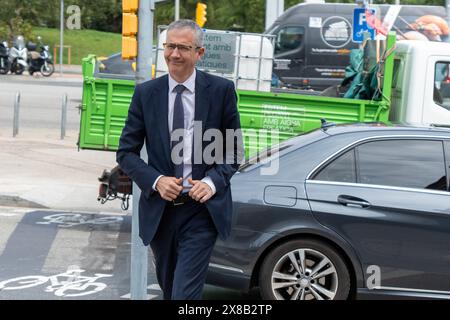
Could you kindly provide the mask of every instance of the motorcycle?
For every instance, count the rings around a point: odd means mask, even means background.
[[[7,41],[4,41],[0,43],[0,74],[7,74],[9,71],[9,62],[8,57],[9,53],[9,49]]]
[[[28,51],[25,45],[23,36],[17,36],[14,42],[14,46],[9,50],[9,57],[10,69],[11,73],[14,73],[18,75],[22,74],[28,67],[27,61],[28,57]]]
[[[28,66],[29,64],[28,70],[31,75],[39,71],[43,76],[47,77],[51,76],[54,72],[54,65],[52,61],[52,57],[49,51],[49,46],[43,44],[40,37],[38,37],[39,43],[40,52],[36,52],[37,45],[33,43],[28,43],[27,48],[29,51]]]

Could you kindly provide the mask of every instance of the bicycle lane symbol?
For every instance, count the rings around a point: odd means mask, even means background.
[[[81,225],[93,224],[94,225],[107,225],[115,223],[119,223],[123,221],[123,218],[119,216],[108,216],[96,218],[89,218],[81,214],[67,213],[60,214],[56,214],[43,217],[43,221],[39,221],[35,224],[46,225],[55,224],[63,228],[68,228]]]
[[[43,284],[50,283],[44,290],[46,292],[53,293],[59,297],[79,297],[97,293],[103,290],[107,287],[107,284],[97,281],[101,278],[113,277],[113,274],[96,274],[92,277],[81,275],[85,271],[77,266],[71,266],[64,272],[56,275],[48,276],[35,275],[19,277],[6,280],[0,282],[0,291],[21,290],[38,286]]]

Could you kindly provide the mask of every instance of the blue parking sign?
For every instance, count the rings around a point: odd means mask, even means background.
[[[355,8],[354,10],[353,21],[353,36],[352,38],[353,42],[359,42],[357,43],[363,42],[364,38],[364,32],[368,31],[372,40],[375,38],[375,30],[372,28],[367,24],[366,15],[366,8]],[[375,9],[367,9],[371,14],[375,14]]]

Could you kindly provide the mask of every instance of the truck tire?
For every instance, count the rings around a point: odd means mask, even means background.
[[[349,271],[342,257],[329,245],[321,241],[310,239],[288,241],[282,244],[273,249],[265,258],[260,269],[259,282],[262,297],[266,300],[344,300],[348,298],[350,290],[350,278]]]

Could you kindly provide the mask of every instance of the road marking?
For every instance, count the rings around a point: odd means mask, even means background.
[[[151,300],[157,298],[158,296],[159,295],[147,294],[147,300]],[[122,299],[131,299],[131,294],[129,293],[127,294],[126,294],[120,297]]]
[[[18,214],[12,213],[0,213],[0,217],[11,217],[18,216]]]
[[[148,289],[154,290],[158,290],[161,291],[161,289],[159,285],[157,284],[152,284],[148,286]]]
[[[48,273],[60,271],[61,264],[76,264],[81,266],[90,270],[100,270],[103,272],[112,272],[114,268],[114,264],[116,257],[117,240],[120,232],[120,222],[116,218],[123,219],[120,217],[98,217],[97,215],[77,214],[58,214],[44,217],[40,222],[41,225],[54,224],[58,225],[58,233],[50,249],[46,259],[43,271]],[[94,221],[98,223],[93,223],[89,229],[85,228]]]
[[[150,284],[147,288],[147,289],[152,290],[161,291],[161,289],[159,285],[157,284]],[[159,297],[159,294],[151,294],[147,293],[147,300],[151,300],[156,298]],[[120,297],[120,298],[125,299],[131,299],[131,297],[130,293],[129,293]]]
[[[40,224],[44,225],[49,224],[56,224],[60,227],[64,227],[68,228],[72,227],[86,224],[91,225],[100,225],[117,223],[121,223],[124,219],[122,217],[110,216],[106,216],[96,217],[92,218],[92,215],[81,214],[77,213],[60,213],[56,214],[50,215],[44,217],[42,221],[35,222],[36,224]]]
[[[0,282],[0,291],[17,290],[22,290],[41,285],[42,284],[47,284],[44,291],[53,293],[59,297],[79,297],[94,294],[105,289],[108,286],[104,283],[97,281],[97,279],[114,276],[111,274],[96,274],[92,277],[81,275],[85,271],[77,266],[69,266],[65,272],[51,276],[35,275],[12,278]]]

